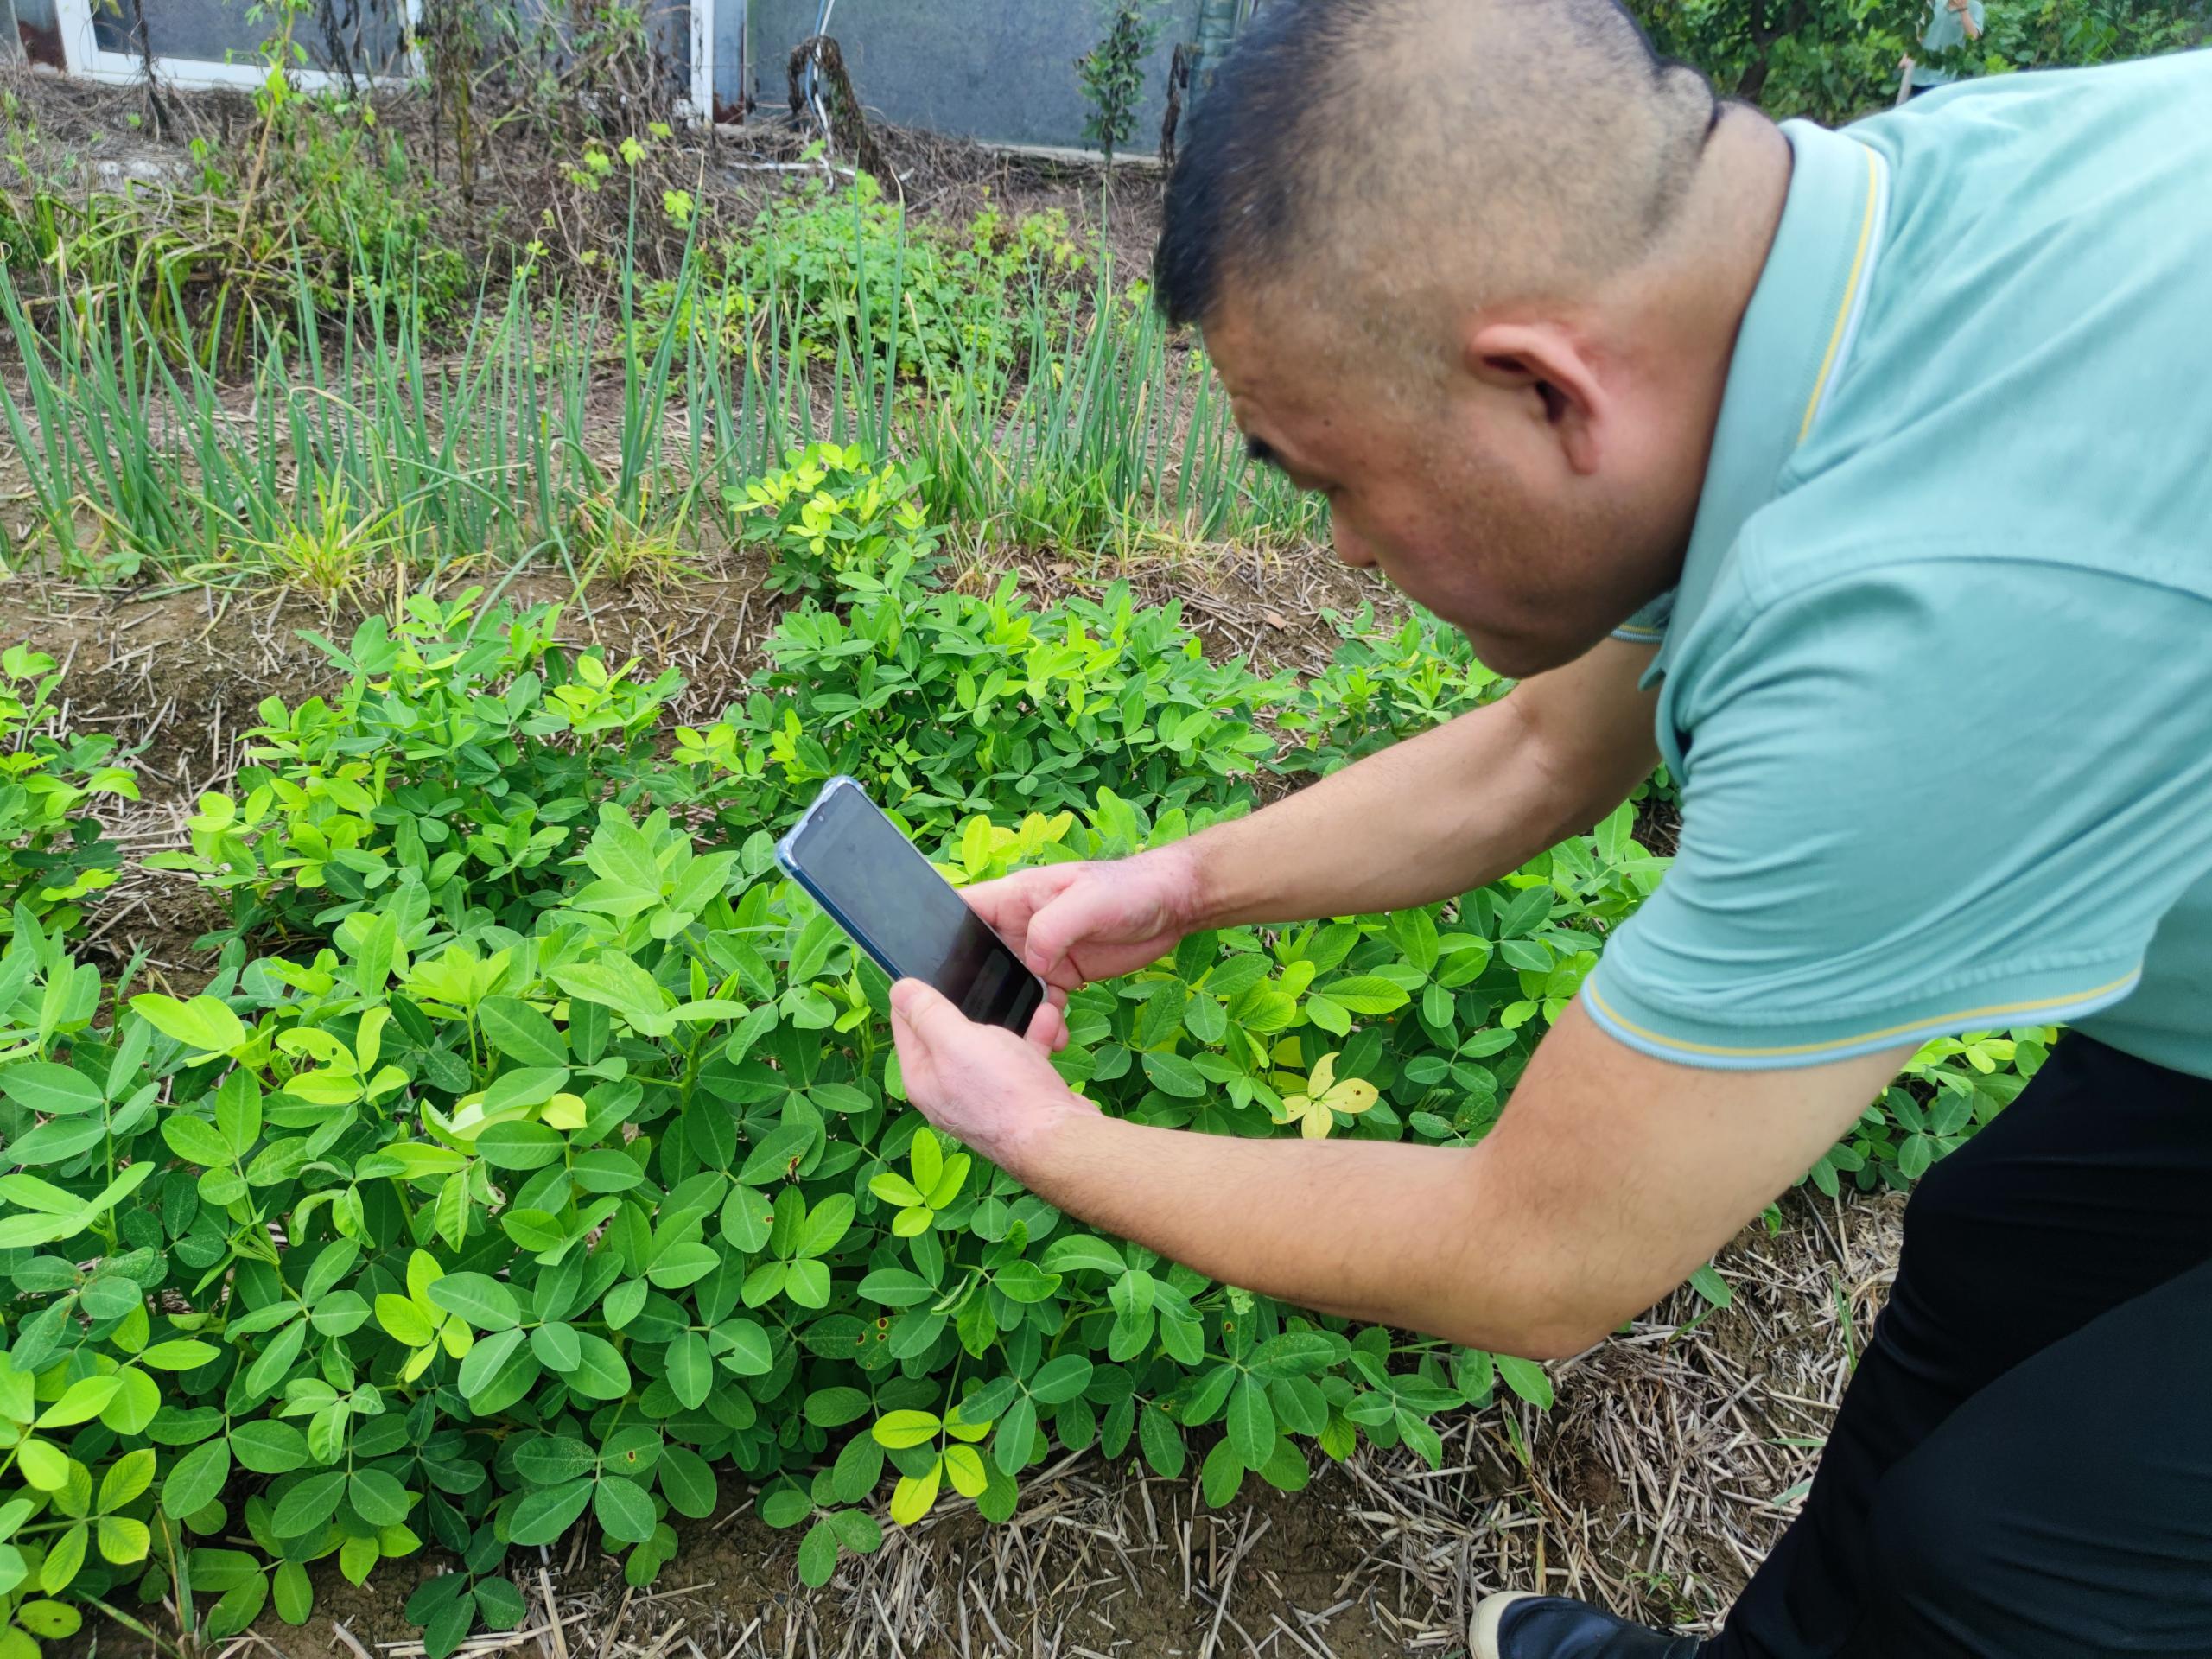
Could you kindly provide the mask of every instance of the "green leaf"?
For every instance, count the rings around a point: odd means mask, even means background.
[[[50,1546],[40,1571],[39,1582],[41,1589],[49,1595],[58,1594],[75,1580],[84,1563],[90,1541],[89,1529],[81,1522],[69,1528],[56,1542]]]
[[[794,1483],[773,1486],[763,1492],[756,1503],[756,1510],[764,1524],[772,1529],[784,1529],[797,1525],[813,1512],[813,1503],[804,1490]]]
[[[231,1433],[228,1442],[241,1465],[252,1472],[276,1476],[302,1468],[310,1460],[305,1434],[293,1425],[268,1419],[256,1419],[237,1425]]]
[[[644,1488],[626,1477],[604,1475],[598,1483],[594,1514],[607,1535],[620,1542],[641,1543],[651,1538],[658,1516],[652,1499]]]
[[[589,1332],[578,1333],[581,1353],[577,1366],[563,1377],[571,1390],[588,1399],[614,1400],[625,1397],[631,1389],[630,1371],[620,1353],[605,1339]]]
[[[160,1506],[170,1517],[180,1520],[201,1510],[220,1495],[232,1470],[232,1448],[227,1440],[219,1438],[193,1449],[175,1462],[163,1483]]]
[[[118,1374],[119,1388],[100,1414],[100,1421],[120,1434],[135,1435],[143,1432],[162,1406],[161,1388],[149,1373],[131,1367]]]
[[[146,1559],[151,1541],[149,1527],[136,1518],[104,1513],[96,1519],[95,1533],[100,1554],[110,1563],[126,1566]]]
[[[805,1257],[818,1257],[828,1254],[842,1240],[852,1224],[855,1210],[855,1200],[849,1193],[839,1192],[824,1198],[810,1211],[798,1236],[798,1255]]]
[[[276,1505],[270,1524],[280,1538],[298,1538],[323,1526],[334,1514],[344,1497],[348,1477],[344,1471],[334,1471],[303,1478],[292,1486]]]
[[[592,1501],[595,1483],[581,1478],[563,1485],[527,1491],[517,1502],[510,1519],[510,1535],[513,1543],[524,1546],[549,1545],[557,1541]]]
[[[378,1294],[373,1306],[378,1323],[391,1338],[410,1347],[420,1347],[429,1344],[435,1333],[430,1319],[410,1298],[387,1292]]]
[[[278,1561],[271,1577],[275,1605],[280,1618],[288,1624],[295,1625],[303,1624],[312,1613],[314,1603],[312,1586],[303,1564],[295,1561]]]
[[[714,1370],[706,1338],[696,1331],[686,1331],[668,1346],[664,1377],[679,1403],[688,1409],[696,1409],[704,1402],[714,1384]]]
[[[175,1339],[153,1344],[143,1350],[138,1357],[141,1363],[157,1370],[190,1370],[207,1363],[219,1357],[221,1351],[209,1343],[191,1339]]]
[[[1527,1359],[1499,1354],[1494,1357],[1498,1376],[1516,1395],[1541,1409],[1548,1410],[1554,1403],[1554,1395],[1550,1379],[1540,1363]]]
[[[16,1621],[35,1635],[50,1640],[65,1639],[76,1634],[82,1625],[82,1616],[76,1607],[54,1601],[33,1600],[23,1603],[16,1609]]]
[[[479,1579],[473,1586],[474,1598],[486,1629],[502,1632],[518,1628],[527,1616],[527,1602],[519,1589],[509,1580],[501,1576]]]
[[[502,1114],[543,1104],[567,1085],[572,1074],[567,1066],[520,1068],[503,1073],[487,1086],[481,1106],[487,1116]]]
[[[1246,1467],[1232,1441],[1225,1438],[1214,1445],[1203,1463],[1200,1474],[1200,1491],[1208,1506],[1220,1509],[1234,1500],[1242,1484]]]
[[[836,1529],[828,1519],[818,1521],[807,1531],[798,1553],[797,1567],[801,1582],[817,1590],[827,1584],[834,1573],[839,1554],[839,1541]]]
[[[683,1446],[671,1444],[664,1449],[656,1472],[660,1490],[676,1512],[692,1519],[705,1519],[715,1512],[718,1500],[718,1486],[711,1468],[701,1456]]]
[[[1406,1006],[1411,998],[1406,989],[1390,981],[1372,975],[1339,979],[1322,988],[1332,1002],[1357,1014],[1375,1015],[1389,1014]]]
[[[821,1309],[828,1306],[830,1292],[830,1275],[826,1264],[816,1260],[796,1260],[787,1265],[783,1292],[792,1302],[804,1307]]]
[[[404,1522],[410,1507],[409,1492],[398,1479],[385,1471],[369,1468],[354,1471],[348,1484],[347,1497],[357,1515],[372,1525],[380,1528]]]
[[[1249,1376],[1241,1379],[1229,1396],[1226,1422],[1227,1436],[1245,1469],[1258,1470],[1274,1455],[1276,1435],[1274,1418],[1263,1383]]]
[[[691,1285],[721,1266],[720,1255],[709,1246],[696,1243],[677,1243],[656,1255],[645,1272],[653,1285],[664,1290],[674,1291]]]
[[[268,1599],[268,1580],[264,1574],[255,1571],[226,1592],[207,1613],[203,1633],[219,1641],[241,1634],[257,1618]]]
[[[45,1060],[23,1060],[0,1071],[0,1089],[16,1105],[41,1115],[62,1116],[96,1110],[105,1103],[101,1090],[88,1077],[69,1066]]]
[[[992,1446],[993,1461],[1008,1476],[1018,1475],[1029,1460],[1037,1423],[1036,1408],[1027,1395],[1018,1397],[996,1421]]]
[[[873,1516],[861,1510],[846,1510],[834,1512],[828,1517],[844,1548],[859,1554],[870,1554],[880,1548],[883,1541],[881,1529]]]
[[[525,1339],[523,1332],[512,1328],[494,1333],[474,1344],[461,1361],[457,1381],[463,1396],[474,1400],[486,1391]]]
[[[1048,1361],[1028,1380],[1028,1391],[1039,1403],[1054,1406],[1076,1398],[1089,1386],[1095,1370],[1091,1361],[1082,1354],[1068,1353]]]
[[[512,1120],[488,1125],[479,1133],[474,1142],[475,1151],[488,1163],[497,1168],[524,1171],[537,1169],[561,1159],[567,1145],[559,1134],[542,1123]]]
[[[118,1510],[130,1503],[151,1486],[156,1469],[156,1454],[149,1448],[142,1448],[125,1453],[111,1465],[102,1478],[95,1503],[98,1511],[105,1513]]]
[[[1141,1056],[1143,1069],[1153,1085],[1163,1093],[1180,1098],[1199,1098],[1207,1092],[1207,1083],[1191,1061],[1179,1056],[1160,1052],[1147,1052]]]
[[[1285,1332],[1265,1342],[1249,1355],[1245,1363],[1254,1375],[1267,1378],[1315,1375],[1331,1367],[1344,1347],[1340,1338],[1336,1340],[1319,1332]]]
[[[521,1323],[521,1308],[509,1287],[480,1272],[460,1272],[445,1274],[429,1286],[429,1300],[438,1307],[457,1315],[477,1330],[493,1332],[507,1330]]]
[[[35,1491],[50,1493],[58,1491],[69,1482],[70,1460],[60,1448],[49,1441],[35,1438],[25,1438],[16,1447],[17,1466],[27,1483]]]
[[[226,1139],[207,1121],[178,1113],[162,1120],[160,1133],[174,1154],[186,1162],[207,1168],[229,1167],[235,1160],[234,1152]]]
[[[775,1366],[772,1343],[763,1325],[748,1319],[727,1319],[715,1327],[712,1342],[722,1366],[741,1376],[767,1375]]]
[[[560,1485],[593,1472],[598,1460],[592,1448],[573,1437],[541,1434],[528,1439],[517,1447],[514,1456],[515,1470],[532,1486]]]
[[[64,1427],[82,1423],[98,1416],[113,1397],[121,1385],[119,1376],[94,1375],[81,1377],[73,1382],[54,1403],[47,1407],[36,1419],[38,1427]]]
[[[803,1409],[807,1421],[818,1428],[837,1428],[857,1420],[867,1413],[872,1402],[862,1389],[848,1387],[831,1387],[815,1389],[806,1396]]]
[[[915,1409],[900,1409],[884,1414],[871,1427],[871,1434],[879,1444],[893,1450],[921,1446],[935,1439],[939,1432],[942,1423],[936,1414]]]
[[[212,995],[196,995],[186,1003],[165,995],[149,994],[132,997],[130,1007],[156,1029],[191,1049],[211,1054],[228,1054],[245,1045],[246,1032],[236,1014],[223,1002]]]
[[[1180,1428],[1167,1410],[1148,1407],[1141,1413],[1138,1440],[1146,1460],[1156,1475],[1170,1480],[1180,1478],[1186,1464],[1186,1449]]]
[[[502,1054],[524,1066],[537,1068],[565,1067],[570,1061],[567,1040],[548,1016],[520,1000],[505,996],[487,996],[479,1007],[478,1017],[485,1036]]]
[[[1700,1267],[1691,1274],[1688,1282],[1693,1289],[1712,1306],[1717,1309],[1726,1308],[1732,1303],[1733,1296],[1732,1289],[1714,1267],[1709,1263]]]
[[[557,1373],[565,1373],[575,1369],[581,1359],[581,1334],[571,1325],[563,1321],[551,1321],[535,1327],[529,1333],[531,1350],[545,1368]]]

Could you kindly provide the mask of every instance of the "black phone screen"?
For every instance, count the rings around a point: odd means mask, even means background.
[[[894,977],[912,976],[931,984],[972,1020],[1023,1031],[1041,1000],[1039,982],[859,786],[849,783],[830,785],[789,843],[791,864],[825,907]]]

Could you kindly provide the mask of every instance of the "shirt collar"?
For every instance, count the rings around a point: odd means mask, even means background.
[[[1794,119],[1781,125],[1793,151],[1793,168],[1782,218],[1736,340],[1695,519],[1666,636],[1643,677],[1647,686],[1666,673],[1679,641],[1696,616],[1745,521],[1777,495],[1784,463],[1810,432],[1846,362],[1879,251],[1888,193],[1889,165],[1874,150],[1853,137]]]

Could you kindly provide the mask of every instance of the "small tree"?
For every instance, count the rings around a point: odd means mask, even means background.
[[[1105,33],[1090,52],[1075,61],[1084,94],[1092,110],[1084,124],[1084,137],[1097,145],[1109,164],[1116,148],[1131,135],[1143,90],[1143,66],[1156,41],[1160,26],[1154,0],[1107,0],[1103,9],[1107,23]]]

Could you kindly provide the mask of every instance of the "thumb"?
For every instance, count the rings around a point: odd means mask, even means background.
[[[900,979],[891,988],[890,999],[893,1018],[915,1035],[925,1051],[932,1050],[951,1034],[951,1026],[968,1024],[955,1005],[925,982],[912,977]]]

